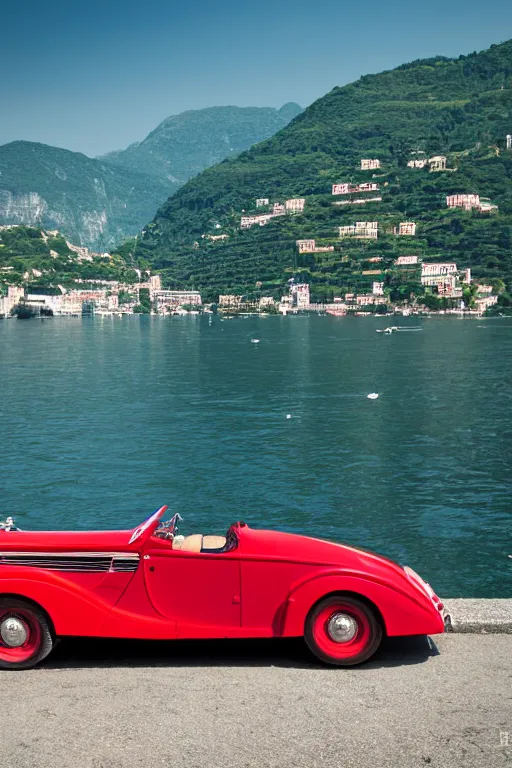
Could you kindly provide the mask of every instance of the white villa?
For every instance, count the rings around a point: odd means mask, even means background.
[[[376,239],[378,236],[378,222],[370,222],[365,221],[361,222],[357,222],[353,225],[339,227],[339,238],[351,237],[365,239]]]

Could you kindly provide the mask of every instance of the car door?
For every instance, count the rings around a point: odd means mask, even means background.
[[[218,554],[184,552],[170,549],[156,549],[147,551],[143,558],[146,587],[153,606],[161,615],[176,621],[177,636],[181,638],[220,637],[238,636],[240,630],[241,618],[240,573],[240,561],[229,552]]]

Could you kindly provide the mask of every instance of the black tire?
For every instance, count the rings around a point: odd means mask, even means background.
[[[54,638],[46,615],[38,606],[30,602],[18,598],[0,597],[0,628],[3,621],[11,616],[22,620],[28,631],[27,641],[21,648],[11,648],[5,643],[0,634],[0,669],[15,670],[24,670],[32,668],[50,653],[54,645]]]
[[[341,594],[329,596],[321,600],[310,610],[305,623],[305,640],[312,653],[323,662],[327,664],[344,667],[354,666],[365,662],[373,656],[379,647],[383,636],[383,629],[375,611],[363,601],[353,597]],[[337,614],[342,614],[349,617],[356,627],[354,637],[349,640],[335,641],[329,633],[329,621]]]

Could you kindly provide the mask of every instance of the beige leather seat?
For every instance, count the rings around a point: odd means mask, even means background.
[[[203,537],[203,541],[202,548],[207,550],[214,549],[222,549],[226,544],[226,536],[208,535]]]
[[[222,549],[226,543],[226,537],[213,535],[204,536],[199,534],[186,536],[183,540],[179,539],[173,541],[173,549],[198,553],[203,549],[209,550]]]
[[[179,549],[183,551],[196,552],[200,552],[202,547],[203,540],[203,536],[199,534],[193,534],[195,535],[190,535],[184,538],[183,541],[173,541],[173,549]]]

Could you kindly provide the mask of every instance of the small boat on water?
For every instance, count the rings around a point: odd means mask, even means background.
[[[377,329],[377,332],[380,333],[390,334],[397,331],[419,331],[423,330],[421,326],[414,327],[402,326],[391,326],[384,329]]]

